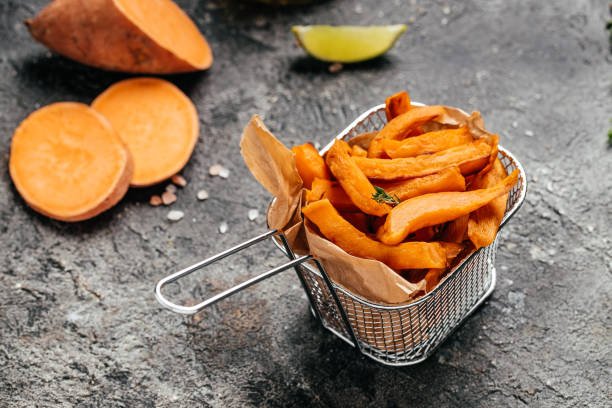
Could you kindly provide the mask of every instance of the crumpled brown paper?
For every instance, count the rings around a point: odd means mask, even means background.
[[[275,198],[268,211],[268,227],[283,231],[294,251],[298,253],[309,253],[321,261],[331,279],[353,293],[376,303],[389,304],[400,304],[410,302],[425,293],[425,280],[415,284],[406,280],[382,262],[371,259],[358,258],[349,254],[339,247],[318,234],[302,217],[301,212],[304,191],[301,179],[297,170],[293,153],[286,147],[268,130],[259,117],[255,114],[244,129],[241,142],[241,153],[247,166],[253,175]],[[442,124],[449,125],[466,125],[476,138],[488,135],[478,111],[470,116],[455,108],[446,107],[446,114],[436,120],[438,124],[432,124],[433,128]],[[366,147],[373,135],[365,136],[356,142]]]

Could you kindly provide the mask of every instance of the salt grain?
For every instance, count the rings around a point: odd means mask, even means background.
[[[181,220],[184,216],[184,212],[177,210],[171,210],[167,215],[167,219],[174,222]]]
[[[151,206],[155,206],[155,207],[160,205],[163,203],[161,197],[157,195],[152,195],[150,198],[149,203]]]
[[[226,179],[229,177],[230,171],[226,168],[222,167],[220,171],[219,172],[219,177]]]
[[[225,234],[228,230],[228,224],[226,222],[222,222],[219,226],[219,231],[221,234]]]
[[[442,10],[443,14],[448,15],[451,13],[451,9],[450,6],[446,5],[444,6],[443,6]]]
[[[328,71],[331,73],[336,73],[340,72],[343,68],[343,65],[340,63],[333,63],[328,67]]]
[[[166,186],[165,191],[171,193],[176,193],[177,189],[176,185],[170,184]]]
[[[186,180],[182,175],[178,174],[177,174],[173,176],[172,175],[171,181],[176,185],[181,187],[185,187],[187,185],[187,181]]]
[[[207,191],[202,189],[197,192],[197,199],[201,201],[205,200],[209,198],[209,195]]]
[[[259,213],[257,209],[250,209],[248,212],[248,218],[250,221],[254,221],[259,215]]]
[[[515,128],[519,127],[518,126],[518,122],[517,121],[513,121],[512,123],[512,127]]]
[[[218,176],[223,168],[224,167],[218,164],[216,164],[209,167],[209,174],[212,176]]]
[[[162,194],[161,198],[164,205],[169,205],[173,203],[177,200],[177,198],[175,194],[168,191],[167,191]]]
[[[526,130],[525,132],[525,136],[529,137],[533,137],[534,136],[534,132],[530,130]]]

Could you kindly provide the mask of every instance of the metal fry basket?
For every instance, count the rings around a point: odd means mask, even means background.
[[[160,304],[175,312],[183,314],[194,314],[215,303],[252,285],[286,270],[295,270],[308,297],[313,315],[319,320],[324,327],[367,356],[385,365],[398,366],[411,365],[421,362],[431,355],[456,328],[482,304],[494,289],[496,281],[495,259],[498,239],[489,246],[473,252],[465,257],[446,277],[440,284],[429,293],[408,304],[392,306],[373,303],[353,293],[330,279],[321,263],[310,255],[296,256],[282,233],[272,230],[166,277],[160,280],[155,287],[155,295]],[[164,286],[217,261],[270,238],[290,260],[286,263],[243,282],[196,305],[186,306],[175,304],[161,294]],[[525,199],[527,183],[525,173],[521,165],[509,151],[499,147],[499,157],[508,172],[519,169],[519,180],[509,194],[506,211],[500,227],[504,226],[520,207]],[[365,112],[336,137],[340,139],[349,139],[359,134],[379,130],[386,124],[385,104],[371,108]],[[333,141],[321,151],[325,151],[333,145]]]

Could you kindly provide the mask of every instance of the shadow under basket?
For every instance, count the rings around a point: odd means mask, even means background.
[[[286,270],[295,270],[308,297],[312,313],[324,327],[367,356],[385,365],[398,366],[411,365],[421,362],[431,355],[455,329],[480,306],[494,290],[496,279],[495,260],[498,238],[489,246],[472,252],[463,258],[433,291],[408,304],[393,306],[373,303],[353,293],[330,279],[321,263],[310,255],[298,256],[292,251],[282,232],[272,230],[164,278],[157,283],[155,290],[156,299],[165,307],[180,314],[193,314],[252,285]],[[288,258],[289,262],[256,276],[193,306],[184,306],[173,303],[163,296],[162,290],[164,286],[217,261],[270,238]],[[499,146],[499,157],[508,172],[519,169],[518,181],[509,194],[506,212],[499,229],[504,226],[520,207],[525,199],[527,185],[525,173],[521,165],[510,152]],[[347,140],[359,134],[379,130],[386,124],[385,105],[378,105],[366,111],[335,138]],[[326,151],[333,144],[333,140],[322,151]]]

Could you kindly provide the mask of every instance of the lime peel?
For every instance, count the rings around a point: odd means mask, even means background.
[[[353,63],[364,61],[380,56],[390,49],[401,35],[406,31],[407,26],[403,24],[397,25],[375,26],[331,26],[327,25],[293,26],[292,30],[299,44],[312,56],[317,59],[328,62]]]

